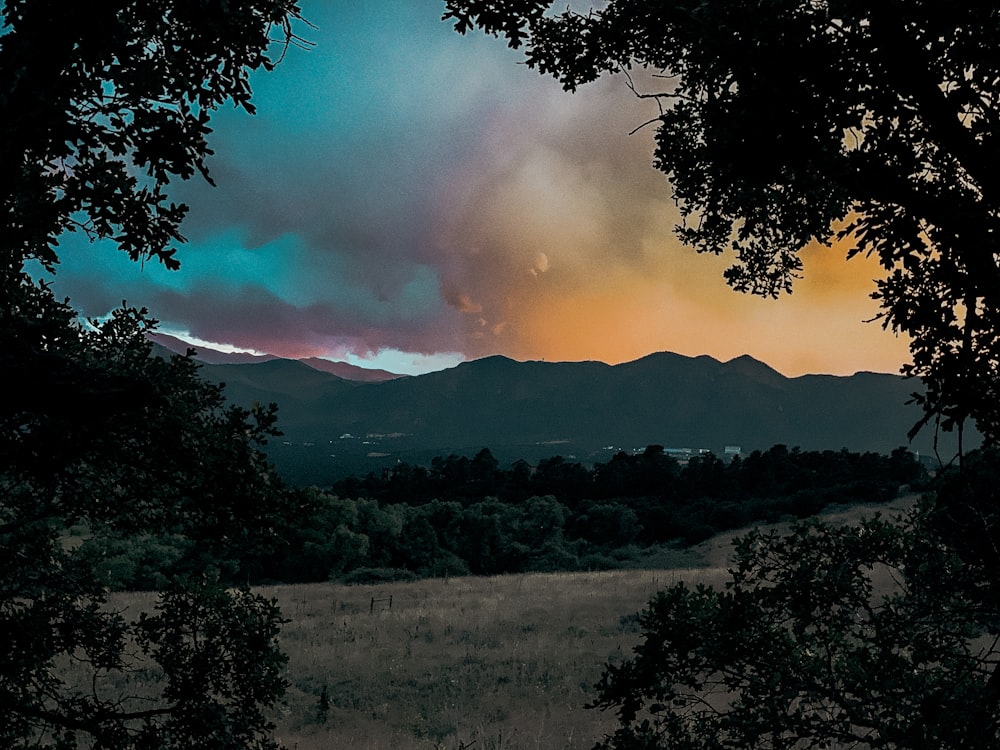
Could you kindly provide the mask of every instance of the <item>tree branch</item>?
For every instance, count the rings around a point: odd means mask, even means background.
[[[85,714],[78,711],[69,711],[62,713],[35,706],[22,704],[7,707],[12,714],[40,721],[49,726],[70,730],[84,731],[94,736],[100,735],[106,724],[121,724],[171,715],[176,710],[175,706],[155,708],[142,711],[120,712],[99,709],[95,712]]]

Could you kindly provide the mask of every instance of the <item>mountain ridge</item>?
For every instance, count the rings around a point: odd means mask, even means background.
[[[708,449],[721,456],[726,446],[738,446],[745,452],[781,444],[808,450],[840,450],[887,452],[907,444],[907,432],[921,416],[918,408],[906,403],[919,384],[896,375],[860,372],[850,376],[806,375],[790,378],[748,355],[723,362],[708,356],[692,357],[662,351],[628,363],[519,361],[498,355],[464,362],[441,371],[377,382],[349,381],[290,360],[228,365],[202,364],[204,377],[227,384],[227,395],[236,403],[277,401],[283,438],[269,449],[280,470],[292,465],[296,481],[327,482],[345,474],[384,469],[398,462],[427,463],[433,455],[475,451],[487,446],[502,460],[537,459],[558,450],[584,461],[608,460],[610,451],[640,449],[653,443],[670,448]],[[910,448],[923,454],[933,451],[933,434],[919,435]],[[945,433],[942,450],[951,450]]]
[[[186,354],[189,349],[195,350],[194,359],[205,364],[216,365],[245,364],[259,364],[280,359],[300,362],[314,369],[332,374],[343,379],[361,382],[379,382],[408,376],[381,369],[361,367],[344,362],[337,362],[317,357],[289,359],[270,354],[259,355],[246,352],[225,352],[205,346],[196,346],[168,334],[154,332],[147,335],[150,340],[174,353]]]

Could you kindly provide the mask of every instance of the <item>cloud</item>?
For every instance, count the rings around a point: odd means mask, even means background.
[[[421,353],[457,351],[456,347],[447,345],[450,337],[457,344],[457,337],[448,333],[448,321],[436,315],[426,319],[393,319],[380,324],[365,316],[354,314],[350,308],[327,303],[296,306],[278,298],[268,290],[258,287],[244,287],[237,293],[220,296],[210,288],[200,287],[180,294],[166,290],[153,297],[154,308],[195,336],[207,341],[220,342],[290,357],[363,355],[388,349]]]
[[[806,276],[790,299],[769,303],[734,295],[720,279],[726,260],[698,255],[678,244],[671,231],[679,218],[665,177],[652,168],[652,129],[629,133],[656,114],[655,105],[632,94],[621,77],[606,77],[569,96],[555,83],[530,71],[498,40],[480,35],[458,36],[427,4],[382,2],[330,3],[308,9],[317,47],[309,53],[293,49],[274,73],[253,77],[257,117],[226,110],[215,114],[211,167],[218,188],[195,180],[176,186],[174,197],[191,205],[179,274],[131,265],[123,255],[69,237],[57,287],[92,315],[102,314],[123,300],[148,305],[165,324],[204,339],[289,356],[384,357],[400,351],[426,364],[436,353],[620,361],[660,350],[727,357],[749,352],[792,374],[806,370],[895,369],[905,354],[905,344],[859,322],[876,312],[867,295],[878,269],[861,259],[844,264],[845,248],[807,250]]]
[[[547,254],[543,252],[539,252],[536,256],[532,267],[529,272],[535,277],[548,271],[549,267],[549,260]]]
[[[453,296],[448,295],[449,303],[459,312],[469,314],[482,312],[482,305],[475,303],[467,293],[460,292]]]

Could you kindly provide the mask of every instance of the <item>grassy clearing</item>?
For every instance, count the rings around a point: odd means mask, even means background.
[[[473,747],[477,750],[589,749],[605,733],[614,729],[614,716],[586,708],[605,663],[625,658],[639,639],[634,616],[655,592],[681,579],[723,586],[734,534],[724,534],[693,549],[671,569],[523,575],[482,578],[441,579],[370,586],[317,585],[277,587],[266,591],[278,598],[291,621],[284,630],[283,643],[290,658],[288,706],[279,723],[279,737],[291,748],[302,750],[337,747],[371,750]],[[912,505],[913,497],[883,505],[830,509],[825,518],[834,523],[852,522],[877,512],[892,516]],[[324,685],[330,704],[324,717],[319,707]]]
[[[666,569],[442,579],[358,586],[323,584],[270,587],[261,593],[278,598],[288,622],[281,637],[289,657],[287,705],[278,719],[278,736],[290,750],[348,748],[355,750],[461,749],[488,750],[586,750],[614,726],[614,716],[586,708],[605,663],[626,657],[639,638],[634,616],[655,592],[679,580],[724,585],[732,533],[708,541],[672,563],[688,566]],[[891,516],[912,503],[912,497],[886,506],[839,509],[827,514],[830,521],[849,522],[878,511]],[[115,604],[132,614],[151,603],[151,594],[121,594]]]
[[[582,708],[590,699],[604,663],[627,655],[638,638],[633,615],[657,590],[691,573],[684,571],[618,571],[574,574],[532,574],[486,578],[441,579],[373,586],[314,585],[279,587],[264,592],[277,596],[291,622],[284,629],[283,644],[290,658],[288,703],[278,734],[290,749],[344,747],[368,750],[473,746],[478,750],[517,750],[521,748],[589,748],[613,724],[613,716]],[[320,707],[324,686],[330,707],[324,714]],[[699,578],[721,576],[723,572],[698,571]]]

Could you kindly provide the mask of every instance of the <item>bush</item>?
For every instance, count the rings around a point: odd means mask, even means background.
[[[412,571],[400,568],[375,568],[366,567],[356,569],[345,574],[336,579],[347,585],[366,584],[372,584],[416,580],[419,576]]]

